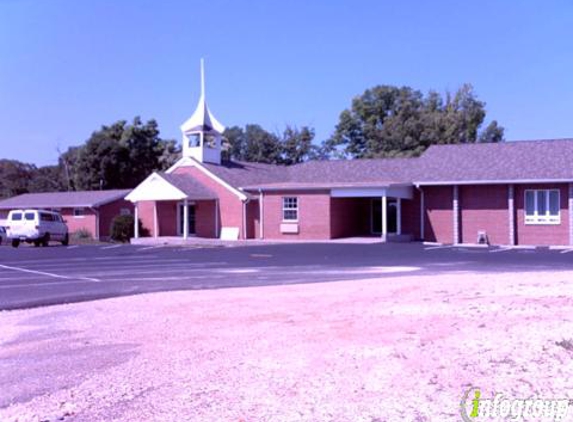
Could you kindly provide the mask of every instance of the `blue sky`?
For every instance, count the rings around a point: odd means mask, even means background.
[[[57,162],[57,149],[84,142],[100,125],[140,115],[143,119],[156,118],[164,137],[179,138],[179,125],[193,112],[199,93],[199,58],[206,58],[208,104],[217,118],[226,126],[257,122],[270,131],[282,130],[286,124],[315,126],[318,141],[330,136],[342,110],[350,105],[352,97],[377,84],[407,85],[422,90],[454,90],[466,81],[473,84],[479,97],[487,103],[488,117],[497,119],[507,130],[507,139],[573,137],[573,4],[569,1],[335,1],[290,1],[62,0],[0,0],[0,123],[2,131],[0,156],[44,165]]]

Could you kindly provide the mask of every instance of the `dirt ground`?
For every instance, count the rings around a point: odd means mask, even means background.
[[[329,421],[375,422],[390,421],[459,421],[461,396],[471,385],[480,387],[484,396],[497,391],[511,398],[543,397],[556,398],[573,397],[573,315],[573,272],[498,274],[451,273],[438,276],[402,276],[372,280],[269,287],[161,293],[34,309],[0,313],[0,421],[197,421],[272,422]]]

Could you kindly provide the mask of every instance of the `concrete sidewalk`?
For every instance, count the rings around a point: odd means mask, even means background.
[[[376,236],[362,237],[356,237],[322,240],[264,240],[260,239],[234,240],[227,240],[196,237],[190,237],[186,240],[181,237],[149,237],[131,238],[130,243],[134,245],[155,246],[165,245],[182,246],[213,247],[259,246],[264,245],[302,243],[319,243],[342,244],[371,244],[384,243],[382,238]],[[403,241],[396,239],[389,239],[389,241]]]

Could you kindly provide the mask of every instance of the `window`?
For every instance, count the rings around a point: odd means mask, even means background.
[[[54,220],[53,215],[51,214],[44,213],[40,213],[40,220],[46,222],[53,222]]]
[[[120,215],[122,216],[131,215],[131,210],[128,208],[121,208],[120,211]]]
[[[560,224],[560,191],[556,189],[549,190],[546,189],[542,190],[525,190],[525,224]]]
[[[13,213],[11,216],[11,220],[14,221],[21,221],[22,219],[22,213]]]
[[[34,221],[35,219],[35,213],[31,212],[28,212],[24,214],[24,216],[25,220],[30,221]]]
[[[298,221],[298,197],[283,197],[283,221],[294,221],[292,222]]]
[[[79,218],[84,217],[85,213],[85,209],[83,208],[74,208],[73,212],[73,216],[76,218]]]

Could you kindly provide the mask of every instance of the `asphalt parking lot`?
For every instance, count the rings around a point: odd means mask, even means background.
[[[401,275],[461,272],[495,272],[565,270],[573,270],[573,250],[479,248],[424,245],[418,243],[404,244],[315,244],[306,243],[255,246],[198,248],[184,247],[157,247],[124,245],[54,246],[46,248],[25,247],[16,249],[0,247],[0,309],[6,310],[129,295],[148,292],[327,282]]]

